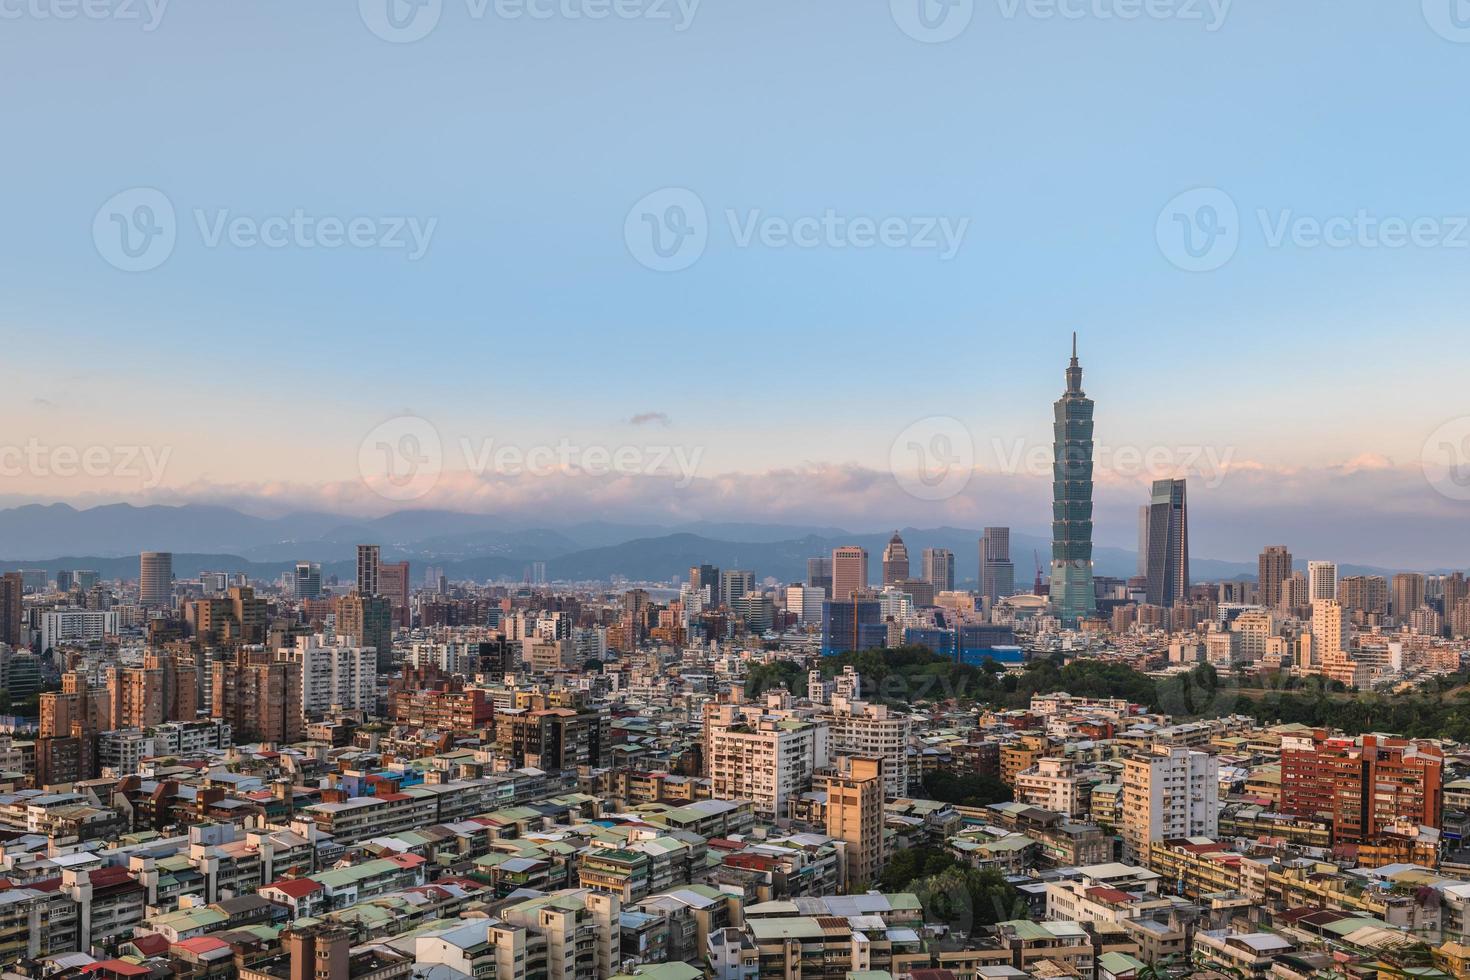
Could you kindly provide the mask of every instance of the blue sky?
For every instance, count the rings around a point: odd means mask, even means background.
[[[412,44],[375,37],[356,2],[169,3],[153,31],[133,20],[48,18],[67,0],[30,0],[6,8],[0,47],[12,84],[4,109],[7,235],[0,236],[0,325],[12,355],[3,401],[18,430],[55,444],[167,440],[172,494],[297,494],[355,478],[364,434],[400,413],[430,418],[446,438],[616,444],[651,438],[631,417],[661,411],[658,439],[702,447],[706,473],[753,476],[774,469],[837,465],[883,471],[896,434],[918,418],[953,415],[972,431],[982,468],[994,439],[1045,443],[1070,331],[1081,330],[1088,391],[1098,399],[1100,436],[1122,445],[1215,446],[1263,468],[1308,469],[1324,482],[1353,459],[1405,474],[1403,510],[1443,505],[1417,476],[1422,445],[1436,427],[1467,412],[1459,351],[1470,288],[1470,231],[1456,235],[1455,217],[1468,214],[1463,87],[1470,58],[1437,2],[1233,2],[1220,23],[1207,3],[1181,0],[1158,9],[1204,16],[1117,19],[1130,0],[1069,2],[1078,18],[1040,17],[1045,1],[976,0],[968,28],[944,44],[905,35],[887,1],[703,0],[684,31],[672,19],[473,16],[467,0],[443,0],[436,29]],[[433,220],[429,249],[415,262],[395,248],[208,247],[194,212],[260,221],[299,210],[313,217]],[[968,222],[953,259],[925,249],[739,246],[728,215],[794,220],[831,211],[845,219]],[[708,247],[690,268],[661,274],[638,264],[623,233],[633,203],[665,187],[690,189],[709,212]],[[138,187],[161,190],[177,213],[177,244],[159,268],[129,274],[103,261],[91,228],[111,196]],[[1175,195],[1197,187],[1220,189],[1239,210],[1239,248],[1221,269],[1188,273],[1170,262],[1155,225]],[[1451,247],[1270,246],[1268,228],[1283,217],[1327,219],[1360,213],[1434,223]],[[83,485],[26,475],[11,494],[46,499],[139,492],[104,479]]]

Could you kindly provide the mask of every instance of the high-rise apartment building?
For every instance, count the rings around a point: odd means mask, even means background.
[[[1392,614],[1399,623],[1406,623],[1410,614],[1425,604],[1426,580],[1424,575],[1417,573],[1397,573],[1392,578]]]
[[[1283,582],[1291,576],[1293,559],[1286,545],[1269,545],[1258,557],[1258,587],[1260,604],[1269,609],[1276,609],[1282,605],[1283,597]]]
[[[1388,613],[1388,581],[1381,576],[1344,576],[1338,582],[1338,600],[1348,613],[1360,622],[1373,623]]]
[[[705,720],[705,741],[712,798],[720,799],[750,799],[758,816],[772,821],[785,812],[792,797],[810,790],[815,771],[828,765],[826,723],[785,716],[767,715],[758,705],[707,705]]]
[[[826,834],[841,843],[839,852],[841,886],[846,894],[863,894],[875,881],[883,866],[884,798],[884,761],[880,758],[855,756],[847,760],[847,767],[826,777]]]
[[[140,580],[139,603],[146,607],[159,607],[166,608],[171,606],[173,584],[172,553],[166,552],[143,552],[140,556]]]
[[[1188,596],[1189,574],[1189,554],[1187,516],[1186,483],[1184,479],[1166,479],[1153,482],[1150,506],[1146,597],[1149,604],[1169,609]]]
[[[1219,803],[1219,761],[1214,755],[1180,746],[1154,745],[1149,752],[1124,760],[1121,834],[1124,845],[1124,861],[1136,863],[1146,859],[1151,841],[1191,837],[1216,837],[1218,833]]]
[[[898,531],[895,531],[884,549],[882,556],[882,582],[884,586],[893,585],[909,579],[910,558],[906,547]]]
[[[371,597],[380,594],[379,573],[381,563],[380,558],[380,545],[360,544],[357,548],[356,591],[362,596]]]
[[[412,625],[410,603],[411,587],[410,564],[407,560],[393,563],[380,563],[378,577],[379,594],[389,600],[393,625],[408,628]]]
[[[1308,602],[1314,602],[1325,599],[1335,600],[1337,596],[1337,566],[1334,561],[1308,561]]]
[[[922,578],[932,586],[934,593],[952,591],[954,587],[955,567],[954,553],[945,548],[929,548],[922,551]]]
[[[105,730],[151,728],[170,721],[196,721],[198,707],[198,683],[193,662],[189,660],[177,661],[170,654],[152,652],[145,654],[143,667],[114,667],[107,670],[106,697],[98,725]]]
[[[304,735],[300,665],[283,659],[271,659],[265,650],[238,650],[233,660],[217,660],[212,664],[211,715],[230,724],[237,741],[257,740],[285,744],[301,741]]]
[[[852,598],[854,593],[868,588],[868,554],[865,549],[859,546],[844,546],[834,549],[831,561],[833,583],[832,598],[837,601],[846,601]]]
[[[997,526],[984,528],[979,547],[980,594],[994,603],[1015,593],[1014,570],[1010,549],[1010,528]]]
[[[1350,645],[1350,628],[1347,610],[1334,599],[1325,599],[1312,602],[1312,624],[1313,650],[1320,663],[1342,658]]]
[[[336,618],[336,635],[347,644],[374,648],[379,672],[388,673],[393,667],[392,613],[390,600],[381,596],[367,596],[354,592],[342,597],[338,603]]]
[[[875,757],[883,760],[884,772],[883,792],[889,797],[902,797],[908,795],[910,776],[908,746],[912,723],[909,715],[891,710],[888,706],[865,702],[845,694],[833,694],[829,710],[820,715],[828,729],[829,752],[832,757]]]
[[[375,715],[377,672],[376,652],[372,648],[329,643],[321,635],[297,637],[295,646],[286,656],[299,671],[302,712],[307,719],[319,719],[336,707],[351,710],[363,710]]]
[[[1054,614],[1067,626],[1075,626],[1080,619],[1096,616],[1096,603],[1092,565],[1093,497],[1094,403],[1082,389],[1082,372],[1076,352],[1076,338],[1074,333],[1072,357],[1066,372],[1066,390],[1054,406],[1053,538],[1050,601]]]
[[[1290,577],[1282,581],[1281,586],[1282,593],[1281,606],[1285,609],[1293,610],[1308,607],[1310,603],[1310,589],[1307,577],[1302,573],[1297,571],[1292,573]]]
[[[1443,751],[1432,743],[1370,735],[1353,738],[1328,738],[1320,731],[1309,737],[1292,737],[1282,741],[1281,812],[1296,815],[1322,818],[1332,821],[1334,843],[1370,843],[1390,824],[1405,823],[1417,826],[1441,827],[1443,814]]]
[[[1083,815],[1081,786],[1083,781],[1078,772],[1076,759],[1068,757],[1059,758],[1043,757],[1037,759],[1033,765],[1016,775],[1014,789],[1016,801],[1067,816],[1078,817]]]

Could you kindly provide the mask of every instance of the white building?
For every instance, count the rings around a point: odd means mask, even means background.
[[[290,657],[300,666],[303,711],[307,718],[320,718],[334,706],[352,710],[374,711],[376,700],[377,657],[374,648],[329,644],[323,636],[299,637]]]
[[[471,672],[471,668],[478,660],[478,645],[465,642],[430,643],[421,642],[413,644],[407,658],[408,663],[414,667],[433,666],[448,674],[465,674]]]
[[[43,613],[40,618],[41,650],[52,649],[63,643],[82,644],[101,641],[106,635],[118,633],[117,613],[110,611],[75,609],[62,609]]]
[[[717,705],[706,715],[706,739],[712,798],[719,799],[751,799],[757,814],[769,820],[786,817],[788,801],[796,795],[810,790],[814,771],[829,764],[827,723],[800,718],[785,712],[767,714],[757,705]]]
[[[1197,836],[1215,838],[1218,834],[1219,800],[1219,761],[1214,755],[1178,746],[1154,745],[1147,754],[1125,760],[1121,812],[1125,860],[1139,861],[1147,859],[1149,842]]]
[[[889,798],[907,796],[909,786],[908,743],[911,731],[910,716],[892,711],[886,706],[851,699],[839,693],[832,696],[830,711],[822,716],[829,730],[829,752],[834,757],[875,757],[883,759],[884,794]],[[840,676],[837,680],[840,690],[844,678]]]
[[[1018,802],[1074,817],[1082,816],[1080,785],[1075,758],[1039,758],[1035,765],[1021,772],[1016,776],[1015,787],[1016,798]]]
[[[820,626],[822,619],[822,606],[827,597],[825,588],[820,586],[790,585],[786,591],[786,609],[797,616],[799,624],[803,626]]]
[[[1337,600],[1337,567],[1334,561],[1308,561],[1308,602],[1314,602],[1318,600]]]

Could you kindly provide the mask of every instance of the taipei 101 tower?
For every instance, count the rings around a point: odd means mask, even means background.
[[[1066,390],[1055,404],[1054,438],[1053,531],[1050,600],[1054,612],[1066,627],[1076,626],[1078,619],[1095,616],[1096,609],[1092,564],[1093,458],[1094,403],[1082,390],[1082,371],[1076,354],[1076,336],[1074,332],[1072,357],[1066,372]]]

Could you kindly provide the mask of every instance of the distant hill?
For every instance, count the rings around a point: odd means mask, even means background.
[[[386,559],[442,566],[452,578],[520,580],[533,562],[545,561],[550,578],[562,580],[609,580],[616,576],[651,582],[683,577],[693,563],[754,570],[758,577],[797,582],[805,577],[806,560],[847,544],[863,545],[871,554],[870,573],[876,578],[881,572],[881,553],[893,529],[857,533],[830,527],[728,522],[670,526],[586,522],[557,527],[535,527],[496,516],[439,511],[404,511],[368,521],[309,511],[266,520],[223,507],[189,505],[180,507],[111,505],[82,510],[62,504],[0,509],[0,568],[94,568],[108,578],[136,578],[139,551],[173,551],[176,575],[189,578],[205,570],[239,572],[272,579],[301,559],[321,562],[327,574],[352,575],[357,543],[379,543]],[[978,581],[978,528],[901,528],[917,576],[924,548],[947,548],[956,555],[956,578],[961,585]],[[1048,568],[1050,543],[1046,536],[1013,529],[1011,543],[1018,587],[1027,588],[1034,578],[1037,561]],[[1137,555],[1123,549],[1099,547],[1095,553],[1097,574],[1124,577],[1136,574]],[[1191,564],[1192,577],[1200,581],[1255,575],[1254,565],[1197,558]]]

